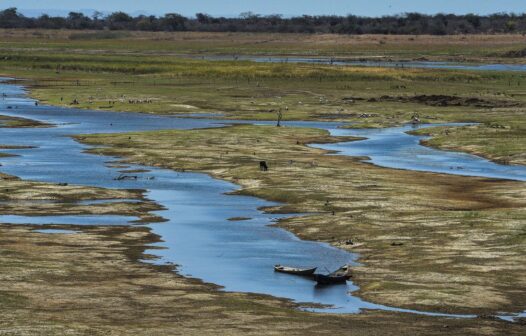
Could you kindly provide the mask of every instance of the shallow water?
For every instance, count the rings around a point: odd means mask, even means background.
[[[103,205],[119,203],[138,203],[142,202],[142,200],[136,199],[100,199],[98,200],[85,200],[77,202],[76,203],[80,205]]]
[[[498,315],[497,317],[503,320],[510,322],[517,322],[518,319],[525,319],[526,317],[526,311],[524,311],[524,312],[516,314],[506,315]]]
[[[216,180],[205,174],[179,172],[130,164],[127,169],[147,169],[146,173],[134,173],[139,179],[116,181],[115,177],[120,175],[119,168],[112,168],[111,163],[117,159],[83,153],[88,147],[72,140],[69,136],[75,134],[122,132],[163,129],[184,129],[222,126],[218,120],[177,118],[144,114],[104,112],[37,106],[24,97],[25,91],[19,86],[0,84],[0,92],[6,92],[8,97],[0,102],[0,113],[33,119],[59,125],[52,128],[24,129],[0,129],[0,144],[29,145],[38,148],[6,151],[20,156],[3,158],[0,171],[27,179],[47,182],[76,184],[109,188],[145,189],[147,198],[163,206],[165,210],[157,211],[168,222],[148,224],[152,231],[162,237],[163,242],[156,244],[160,248],[147,251],[159,257],[154,263],[176,263],[181,273],[223,286],[227,291],[253,292],[288,298],[298,302],[311,302],[333,306],[328,311],[344,313],[354,313],[364,309],[390,310],[435,315],[444,315],[425,312],[418,312],[383,306],[363,301],[350,293],[357,289],[350,281],[346,285],[318,288],[310,280],[273,272],[273,265],[277,263],[298,266],[320,266],[320,270],[335,269],[344,264],[353,264],[357,256],[322,243],[302,241],[287,231],[267,225],[286,215],[265,214],[257,209],[274,203],[251,197],[226,195],[239,187],[228,182]],[[135,217],[117,216],[53,216],[30,217],[6,215],[0,217],[0,221],[23,224],[122,225],[134,225]],[[345,131],[336,129],[337,123],[294,122],[287,126],[325,128],[336,134]],[[233,222],[228,219],[234,217],[247,217],[251,220]],[[9,105],[19,109],[5,109]],[[486,161],[488,166],[496,165]]]
[[[74,230],[58,229],[37,229],[39,230],[34,230],[34,232],[49,234],[74,234],[79,232]]]
[[[312,145],[314,147],[338,151],[338,155],[361,156],[369,157],[367,161],[379,166],[391,168],[461,175],[526,181],[526,166],[497,164],[480,157],[465,153],[440,150],[420,145],[420,141],[429,137],[409,135],[405,132],[422,128],[447,125],[460,126],[465,124],[436,124],[432,125],[408,125],[399,127],[380,129],[331,129],[331,134],[335,136],[348,136],[365,137],[367,140],[318,145]]]
[[[74,215],[52,216],[30,216],[8,215],[0,215],[0,223],[21,224],[41,225],[64,224],[87,225],[121,225],[138,220],[137,217],[105,215]]]
[[[345,66],[384,67],[395,68],[416,68],[439,69],[462,70],[489,71],[501,71],[526,72],[526,64],[483,64],[461,63],[448,62],[428,61],[364,61],[324,57],[294,57],[272,56],[267,57],[263,56],[254,56],[246,55],[234,56],[211,55],[207,56],[197,56],[193,58],[220,61],[231,61],[235,60],[244,61],[251,61],[259,63],[308,63],[332,65]]]
[[[167,208],[157,212],[169,222],[148,225],[155,233],[160,235],[164,241],[158,245],[165,249],[154,249],[148,252],[159,256],[158,263],[170,262],[180,265],[179,272],[224,286],[226,290],[256,292],[286,297],[298,301],[306,301],[337,305],[346,296],[347,286],[331,289],[332,294],[314,290],[313,282],[273,273],[273,265],[277,263],[298,265],[323,264],[332,270],[355,259],[354,255],[323,244],[301,241],[287,231],[267,226],[274,220],[284,216],[266,214],[256,209],[275,204],[250,197],[226,195],[225,193],[238,189],[235,185],[214,179],[204,174],[184,173],[161,169],[131,165],[126,169],[148,169],[148,172],[134,173],[140,177],[136,180],[115,181],[115,177],[119,176],[119,168],[108,167],[116,159],[83,153],[88,147],[72,140],[69,136],[75,134],[116,132],[162,129],[185,129],[223,126],[223,122],[201,119],[173,118],[142,114],[131,114],[77,110],[34,105],[31,100],[24,98],[24,90],[20,87],[9,85],[0,85],[0,92],[5,92],[9,96],[0,102],[0,110],[5,114],[33,119],[58,125],[52,128],[24,129],[0,129],[0,143],[36,146],[32,149],[6,151],[20,156],[2,159],[2,172],[37,181],[76,184],[112,188],[145,189],[147,198]],[[38,217],[5,215],[0,217],[0,221],[21,224],[123,225],[133,225],[134,217],[112,216],[42,216]],[[248,217],[252,219],[241,222],[228,221],[233,217]],[[349,309],[375,306],[363,304]],[[89,201],[84,204],[95,204],[104,201]],[[19,107],[7,110],[6,106]]]

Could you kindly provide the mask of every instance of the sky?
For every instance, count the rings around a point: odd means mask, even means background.
[[[120,10],[133,14],[152,14],[156,15],[173,12],[191,16],[199,12],[213,15],[236,16],[240,13],[249,11],[259,14],[282,14],[286,16],[307,14],[312,15],[332,14],[343,15],[352,14],[366,16],[378,16],[408,12],[417,12],[430,14],[439,13],[452,13],[461,14],[470,13],[483,14],[503,12],[526,13],[526,0],[372,0],[211,0],[88,0],[0,0],[0,9],[11,7],[16,7],[26,15],[38,15],[44,12],[56,15],[64,14],[70,11],[86,11],[99,10],[105,12],[110,12]]]

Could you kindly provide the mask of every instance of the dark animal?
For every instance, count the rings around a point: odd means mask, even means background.
[[[260,161],[260,170],[263,171],[268,171],[268,167],[266,161]]]

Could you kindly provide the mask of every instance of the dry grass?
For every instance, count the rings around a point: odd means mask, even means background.
[[[199,335],[211,333],[225,335],[358,335],[387,334],[404,335],[408,332],[421,335],[439,335],[446,325],[450,335],[491,335],[502,332],[511,335],[520,335],[520,326],[485,319],[473,320],[453,320],[380,312],[367,312],[359,315],[345,316],[314,314],[297,311],[292,304],[271,297],[219,292],[216,287],[176,275],[171,267],[159,267],[137,262],[152,257],[144,254],[151,244],[159,242],[159,237],[151,234],[149,228],[134,226],[112,227],[94,227],[63,225],[50,225],[45,228],[76,230],[77,234],[51,234],[35,232],[42,226],[1,224],[0,229],[0,333],[10,335]],[[58,194],[61,201],[113,197],[127,198],[140,196],[121,191],[56,185],[23,181],[3,175],[0,197],[10,207],[22,201],[39,200],[56,200]],[[44,215],[48,209],[36,206],[23,209],[25,215]],[[62,209],[55,209],[57,214],[69,214],[68,202],[61,203]]]
[[[422,130],[416,133],[431,136],[432,138],[422,142],[426,145],[449,150],[459,150],[481,156],[502,164],[518,164],[522,165],[526,164],[526,153],[524,149],[524,144],[526,141],[526,131],[522,123],[510,121],[505,124],[493,123],[488,124],[462,127],[439,127]]]
[[[373,301],[390,305],[438,311],[493,313],[500,311],[523,311],[526,268],[523,263],[526,223],[524,183],[489,180],[485,179],[383,169],[346,157],[326,156],[324,151],[307,147],[303,144],[315,141],[333,141],[324,132],[317,130],[248,126],[236,126],[220,129],[185,131],[169,131],[81,137],[82,141],[111,147],[93,150],[97,153],[122,156],[133,162],[176,169],[203,171],[244,186],[242,193],[286,203],[273,211],[315,212],[321,214],[283,221],[279,224],[305,239],[326,241],[336,246],[360,252],[363,266],[355,269],[355,280],[361,286],[360,295]],[[271,168],[268,173],[259,172],[259,160],[266,160]],[[345,245],[346,240],[353,240],[356,245]]]
[[[51,126],[37,121],[36,121],[23,118],[11,117],[2,115],[1,117],[0,115],[0,127],[5,128],[10,128],[14,127],[19,128],[24,128],[45,127],[49,127]]]
[[[72,235],[35,233],[37,227],[1,225],[0,230],[0,242],[2,249],[0,256],[0,333],[11,335],[198,335],[210,334],[231,335],[405,335],[409,333],[421,335],[441,335],[446,327],[449,335],[493,335],[501,333],[520,336],[522,327],[486,319],[468,320],[452,320],[377,312],[371,312],[350,316],[336,316],[306,313],[293,310],[290,304],[269,297],[219,292],[212,286],[178,276],[167,268],[163,269],[135,262],[143,256],[145,246],[158,240],[145,227],[76,228],[80,233]]]
[[[245,193],[287,203],[276,211],[314,211],[320,214],[279,223],[303,238],[330,242],[336,246],[360,252],[363,265],[354,271],[361,296],[380,303],[429,310],[488,313],[523,310],[526,271],[523,262],[525,238],[524,184],[520,183],[389,170],[361,163],[356,159],[325,156],[323,151],[307,148],[303,144],[312,141],[332,141],[320,130],[295,130],[245,126],[214,130],[134,134],[130,143],[127,135],[90,137],[87,141],[114,147],[96,152],[122,155],[140,163],[206,172],[242,185]],[[72,39],[79,31],[0,30],[0,53],[22,57],[0,62],[2,73],[33,79],[32,94],[56,105],[66,105],[77,97],[82,101],[80,107],[156,113],[188,112],[187,106],[195,106],[197,111],[223,111],[231,118],[275,119],[276,99],[289,108],[286,119],[334,119],[359,122],[361,126],[383,126],[405,122],[417,108],[427,121],[496,120],[503,124],[522,119],[523,110],[436,107],[391,102],[343,104],[342,97],[357,96],[367,99],[384,95],[451,94],[523,101],[522,88],[509,85],[523,78],[512,74],[364,69],[335,70],[330,67],[307,66],[255,65],[241,62],[218,64],[177,59],[173,56],[180,53],[326,55],[347,57],[409,59],[418,58],[492,61],[499,53],[524,47],[523,35],[438,37],[176,33],[126,33],[111,39],[92,40]],[[138,263],[147,245],[158,240],[144,228],[78,228],[80,235],[50,235],[31,232],[33,227],[1,225],[0,230],[0,311],[0,333],[20,335],[39,334],[129,335],[176,334],[321,334],[470,335],[523,334],[523,327],[486,319],[454,320],[372,312],[354,316],[327,316],[295,312],[290,304],[272,298],[217,292],[215,287],[177,276],[171,271]],[[27,182],[4,176],[0,190],[1,212],[17,214],[115,214],[147,216],[154,204],[98,206],[71,205],[72,200],[141,197],[130,192]],[[151,105],[118,103],[108,108],[107,101],[123,96],[154,99]],[[257,169],[260,158],[270,162],[271,171],[263,174]],[[69,203],[27,205],[34,199],[56,200]],[[65,59],[71,69],[55,70]],[[377,115],[367,119],[357,117],[363,113]],[[355,245],[344,244],[351,238]]]
[[[55,30],[29,30],[25,29],[9,30],[0,30],[0,50],[61,51],[67,50],[74,53],[111,54],[172,55],[190,54],[195,55],[215,54],[228,55],[259,55],[324,56],[365,59],[376,59],[380,58],[396,60],[428,59],[437,60],[504,62],[522,62],[520,58],[503,57],[509,52],[522,49],[526,38],[520,34],[493,35],[418,36],[404,35],[357,35],[311,34],[229,33],[171,32],[106,32]]]

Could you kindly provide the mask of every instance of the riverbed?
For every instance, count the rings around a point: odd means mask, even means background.
[[[220,285],[227,291],[260,293],[286,298],[304,304],[305,309],[343,313],[356,313],[363,309],[375,309],[455,317],[472,317],[405,310],[364,301],[352,294],[358,288],[351,282],[338,286],[317,288],[311,280],[275,273],[272,266],[277,263],[298,266],[320,266],[320,271],[333,270],[344,264],[354,264],[358,256],[323,243],[303,241],[285,230],[269,225],[288,215],[267,214],[259,209],[275,204],[257,198],[226,194],[238,189],[236,185],[214,179],[205,174],[175,171],[136,165],[115,168],[116,158],[86,154],[88,147],[73,140],[70,136],[78,134],[113,133],[166,129],[194,129],[224,126],[225,121],[214,119],[180,118],[147,114],[106,112],[61,108],[42,105],[35,106],[34,101],[28,98],[23,87],[1,83],[0,92],[7,94],[0,103],[0,114],[27,118],[55,125],[49,128],[17,128],[3,129],[0,133],[0,144],[33,147],[4,151],[18,156],[2,159],[1,172],[36,181],[125,189],[144,189],[146,198],[164,207],[155,213],[167,222],[144,224],[164,240],[147,252],[158,257],[152,262],[160,264],[177,264],[180,274]],[[381,130],[359,130],[339,129],[340,123],[289,122],[286,127],[312,127],[326,129],[334,135],[350,135],[367,136],[368,140],[318,146],[340,151],[340,155],[366,155],[372,163],[392,168],[411,169],[463,175],[526,180],[526,170],[523,166],[510,171],[508,166],[499,165],[472,155],[437,150],[420,146],[418,137],[406,134],[411,126]],[[0,222],[19,224],[137,225],[135,217],[119,216],[54,216],[30,217],[8,215],[0,217]],[[117,180],[121,169],[139,171],[135,180]],[[250,219],[245,221],[230,221],[234,217]],[[314,308],[309,303],[328,306]],[[243,123],[251,121],[233,121]]]

